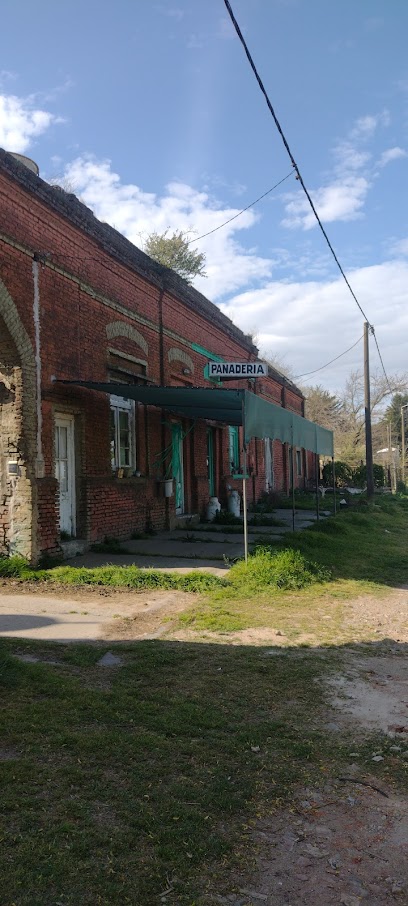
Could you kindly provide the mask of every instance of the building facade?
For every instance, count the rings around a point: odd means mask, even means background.
[[[88,543],[108,537],[125,538],[136,532],[170,526],[178,515],[204,513],[210,497],[215,496],[225,506],[229,489],[240,489],[242,429],[199,418],[185,420],[158,408],[60,381],[95,381],[148,386],[211,387],[204,368],[209,361],[255,362],[259,352],[253,343],[213,304],[173,272],[157,264],[107,224],[100,223],[77,197],[49,184],[8,153],[0,150],[0,554],[18,553],[37,563],[41,554],[58,554],[65,539],[78,538]],[[271,440],[252,440],[248,452],[248,497],[256,501],[266,490],[289,492],[292,463],[296,486],[303,487],[313,475],[314,455]],[[305,400],[297,387],[271,368],[268,375],[254,381],[241,380],[224,386],[250,389],[272,402],[303,415]],[[173,478],[173,496],[165,497],[165,481]]]

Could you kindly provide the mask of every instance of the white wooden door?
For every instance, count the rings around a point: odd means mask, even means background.
[[[73,416],[62,414],[56,416],[55,423],[55,476],[59,483],[59,497],[60,531],[72,537],[76,534],[75,476],[75,454],[74,431],[74,420]]]

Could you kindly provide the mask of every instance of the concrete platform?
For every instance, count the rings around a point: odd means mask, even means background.
[[[169,554],[165,544],[158,539],[156,539],[157,549],[146,554],[135,552],[123,554],[114,554],[89,552],[83,555],[76,557],[69,561],[69,566],[79,568],[83,567],[92,568],[103,566],[110,564],[118,566],[128,566],[132,565],[146,569],[150,568],[164,572],[174,572],[183,574],[195,570],[204,570],[215,575],[224,576],[229,568],[229,564],[220,554],[217,545],[217,557],[205,556],[198,558],[197,553],[192,557],[180,555],[180,546],[175,547],[175,553]],[[243,543],[242,552],[238,555],[243,557]]]
[[[215,575],[225,575],[230,565],[244,556],[244,544],[243,533],[229,532],[227,526],[219,526],[216,531],[206,529],[205,525],[198,527],[190,524],[185,528],[166,531],[146,539],[123,541],[127,553],[98,553],[90,551],[70,559],[69,565],[77,568],[84,567],[92,568],[110,564],[121,566],[134,565],[140,568],[153,568],[158,570],[184,573],[193,570],[204,570]],[[287,509],[275,511],[274,516],[284,524],[280,526],[249,526],[248,541],[250,551],[262,536],[278,541],[287,533],[292,532],[292,511]],[[295,529],[298,531],[316,522],[316,514],[311,511],[298,511],[295,516]]]

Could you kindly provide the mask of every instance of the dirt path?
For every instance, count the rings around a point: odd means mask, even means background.
[[[20,586],[3,586],[0,591],[0,636],[63,642],[120,641],[159,637],[171,627],[173,618],[193,602],[194,596],[181,592],[160,590],[141,593],[108,589],[97,592],[93,589],[53,589],[51,593],[44,594],[36,588],[22,592]]]
[[[365,903],[369,906],[388,906],[408,903],[408,797],[399,794],[386,782],[377,780],[361,761],[359,751],[350,751],[350,763],[337,777],[314,788],[300,790],[292,808],[258,821],[251,829],[250,836],[256,856],[257,870],[250,879],[243,877],[237,879],[236,893],[225,895],[215,894],[210,902],[234,906],[324,906],[358,906]],[[325,683],[332,708],[327,715],[327,731],[338,733],[342,730],[352,731],[361,742],[366,732],[381,731],[386,735],[383,746],[372,751],[371,762],[384,761],[404,769],[408,764],[408,663],[402,651],[399,655],[368,657],[349,652],[344,660],[344,669]]]

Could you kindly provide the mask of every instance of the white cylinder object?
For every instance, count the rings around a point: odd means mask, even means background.
[[[210,497],[209,502],[207,506],[207,521],[213,521],[217,512],[221,511],[221,505],[217,497]]]
[[[238,490],[232,490],[228,496],[228,511],[235,516],[238,517],[240,516],[240,496]]]
[[[168,498],[173,496],[173,478],[164,481],[164,496]]]

